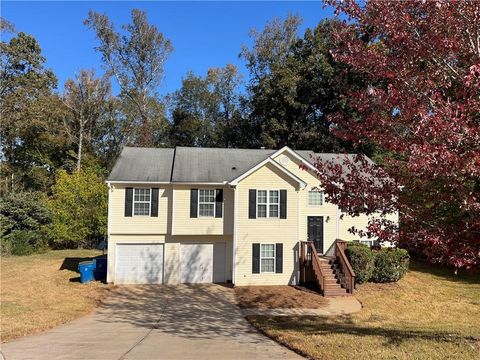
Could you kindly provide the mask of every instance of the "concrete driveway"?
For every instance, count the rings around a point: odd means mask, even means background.
[[[2,351],[6,360],[21,359],[146,359],[297,359],[302,358],[255,331],[246,321],[233,301],[233,290],[222,286],[208,285],[151,286],[124,286],[117,288],[107,300],[95,313],[41,334],[29,336],[19,340],[2,344]]]

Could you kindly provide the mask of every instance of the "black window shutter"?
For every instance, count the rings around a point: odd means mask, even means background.
[[[159,193],[159,189],[157,188],[152,188],[151,191],[151,212],[150,210],[151,217],[158,217],[158,213]]]
[[[198,216],[198,189],[191,189],[190,204],[190,217],[193,218],[197,218]]]
[[[215,217],[218,218],[222,218],[222,214],[223,196],[223,189],[216,189],[216,195],[215,202],[216,200],[215,207]]]
[[[125,203],[124,216],[126,217],[130,217],[132,216],[133,196],[133,188],[129,187],[128,186],[125,190]]]
[[[249,189],[249,219],[255,219],[256,217],[256,189]]]
[[[275,263],[276,261],[275,268],[276,269],[275,272],[278,273],[282,273],[283,271],[283,244],[281,243],[277,243],[276,246],[276,253],[275,251],[276,256]]]
[[[259,243],[256,243],[252,244],[252,273],[260,273],[260,245]]]
[[[286,219],[287,217],[287,190],[280,190],[280,218],[282,219]]]

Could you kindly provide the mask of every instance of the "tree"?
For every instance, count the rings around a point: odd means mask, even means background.
[[[209,83],[207,79],[189,72],[186,77],[182,80],[182,87],[171,95],[172,109],[172,126],[171,135],[175,145],[187,145],[181,141],[186,138],[189,145],[198,146],[216,146],[214,130],[215,122],[219,115],[219,103],[210,89]]]
[[[361,120],[340,111],[330,118],[336,125],[336,134],[346,141],[362,142],[366,139],[384,150],[381,168],[370,166],[360,159],[357,164],[349,163],[349,176],[345,175],[331,163],[317,163],[320,178],[330,199],[352,214],[399,209],[401,216],[399,244],[413,251],[421,251],[428,259],[460,268],[478,269],[480,262],[480,87],[480,3],[473,1],[455,2],[371,1],[361,4],[351,1],[333,1],[327,1],[351,19],[335,32],[336,44],[333,51],[334,58],[368,77],[369,87],[363,90],[345,88],[342,96],[349,99],[349,105],[361,116]],[[384,219],[375,219],[369,226],[370,235],[386,239],[394,235],[395,227]]]
[[[241,98],[239,87],[241,83],[241,77],[236,66],[229,64],[222,68],[210,68],[205,77],[195,75],[190,71],[182,81],[182,87],[170,96],[172,105],[171,115],[172,123],[170,134],[173,145],[227,147],[237,144],[235,131],[238,127],[239,119],[243,116],[240,104]]]
[[[12,35],[8,41],[1,40],[0,47],[1,56],[0,79],[0,130],[2,159],[1,170],[4,181],[0,190],[4,192],[26,189],[40,190],[45,191],[49,188],[51,175],[57,166],[63,161],[67,145],[62,138],[59,124],[62,118],[62,107],[53,91],[56,86],[56,79],[53,73],[45,67],[45,59],[42,55],[40,46],[32,36],[20,32]],[[12,26],[2,26],[2,39],[8,38],[3,32]]]
[[[108,190],[104,180],[104,175],[98,168],[84,167],[79,171],[69,174],[61,169],[57,174],[56,182],[52,189],[52,195],[47,202],[48,208],[52,214],[52,223],[48,229],[47,234],[52,244],[57,247],[93,247],[106,233],[107,217]]]
[[[110,84],[107,78],[96,78],[93,71],[82,70],[74,80],[70,79],[65,82],[65,91],[63,97],[63,101],[69,112],[66,121],[65,127],[68,135],[71,140],[77,147],[76,159],[77,161],[76,168],[79,172],[81,167],[82,153],[84,150],[84,143],[91,140],[101,118],[106,113],[110,92]]]
[[[351,144],[340,139],[330,132],[334,125],[327,115],[347,107],[346,101],[339,98],[339,91],[347,85],[354,88],[362,86],[361,76],[355,76],[342,64],[334,60],[330,53],[333,43],[333,34],[336,28],[340,27],[340,22],[335,20],[323,20],[313,29],[307,29],[303,37],[298,36],[298,27],[301,21],[299,17],[290,15],[283,22],[277,19],[267,25],[261,33],[253,32],[254,45],[252,49],[244,48],[241,55],[246,59],[251,76],[249,87],[250,98],[251,120],[259,135],[258,142],[267,147],[278,148],[286,145],[301,149],[306,148],[321,152],[338,152],[352,149]]]
[[[45,246],[41,234],[42,227],[48,225],[51,220],[51,213],[45,208],[44,194],[24,192],[21,193],[9,193],[0,199],[0,224],[1,222],[0,236],[2,240],[1,253],[19,255],[18,250],[23,250],[23,254]],[[26,244],[19,239],[26,238],[29,240]]]
[[[169,40],[154,26],[149,24],[145,12],[135,9],[131,13],[133,23],[121,26],[125,33],[125,35],[115,31],[114,26],[107,16],[91,11],[84,23],[95,32],[100,45],[94,49],[102,54],[102,59],[110,73],[114,76],[121,89],[121,98],[131,103],[131,108],[135,110],[136,117],[140,123],[140,133],[136,143],[142,146],[151,146],[154,141],[154,135],[152,131],[152,118],[150,105],[153,99],[157,98],[157,89],[163,79],[164,65],[173,48]]]
[[[223,68],[210,68],[207,73],[206,81],[212,87],[211,91],[213,96],[219,107],[219,117],[216,121],[215,125],[216,141],[217,145],[223,146],[227,148],[231,146],[234,141],[233,129],[235,125],[233,121],[239,117],[239,106],[240,96],[238,88],[240,87],[242,77],[235,65],[228,64]]]

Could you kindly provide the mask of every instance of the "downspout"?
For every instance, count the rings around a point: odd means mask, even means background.
[[[338,240],[339,238],[339,234],[340,218],[340,210],[337,204],[336,209],[336,239],[334,240]]]
[[[301,242],[300,235],[300,188],[297,192],[297,244],[298,242],[297,249],[298,249],[296,258],[297,268],[297,275],[296,284],[300,284],[300,257],[301,245],[300,240]]]
[[[108,192],[108,198],[107,219],[107,272],[107,280],[106,278],[107,283],[111,283],[112,282],[111,275],[111,271],[112,267],[114,270],[114,264],[110,265],[111,260],[109,260],[113,257],[110,255],[113,250],[110,245],[110,240],[111,218],[111,194],[110,194],[113,190],[113,184],[112,186],[110,182],[107,182]]]
[[[237,241],[237,200],[238,196],[237,192],[237,188],[236,186],[232,186],[232,188],[234,192],[234,212],[233,217],[234,215],[233,222],[233,234],[232,255],[232,283],[235,287],[236,281],[236,271],[237,263],[236,265]]]

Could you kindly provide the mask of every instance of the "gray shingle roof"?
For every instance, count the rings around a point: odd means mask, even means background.
[[[108,178],[108,181],[137,181],[160,182],[169,182],[171,178],[172,167],[173,163],[174,149],[166,148],[147,148],[125,147],[122,151],[113,168]]]
[[[277,151],[272,149],[236,149],[214,148],[179,147],[175,149],[165,148],[145,148],[125,147],[121,153],[113,169],[108,177],[108,181],[129,181],[195,183],[217,183],[228,182],[238,177],[264,160]],[[299,150],[295,152],[308,162],[312,163],[311,155],[319,157],[323,160],[330,160],[342,164],[343,154],[317,153],[307,150]]]
[[[249,149],[202,148],[184,147],[177,147],[176,150],[174,168],[172,174],[172,182],[221,182],[233,180],[264,160],[277,150]]]

